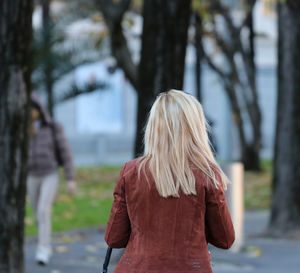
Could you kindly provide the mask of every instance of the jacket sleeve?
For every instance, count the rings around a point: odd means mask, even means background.
[[[64,133],[63,127],[59,124],[55,122],[54,127],[55,125],[55,131],[56,143],[60,158],[61,158],[64,169],[65,175],[67,181],[71,181],[75,179],[75,173],[70,149]]]
[[[105,235],[105,239],[108,245],[113,248],[122,248],[126,247],[128,241],[130,236],[131,230],[130,222],[128,214],[127,209],[125,194],[125,180],[123,176],[125,169],[126,163],[122,169],[115,188],[113,193],[114,199],[109,220],[107,226]]]
[[[206,195],[206,205],[205,222],[206,236],[207,242],[219,248],[225,249],[229,249],[232,245],[235,239],[235,233],[231,218],[227,204],[223,187],[221,185],[217,189],[213,184],[207,188]]]

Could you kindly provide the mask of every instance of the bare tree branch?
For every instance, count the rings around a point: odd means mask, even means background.
[[[130,50],[129,50],[125,36],[124,36],[121,23],[124,15],[130,4],[132,0],[121,0],[117,1],[109,0],[97,0],[97,4],[98,3],[105,19],[105,21],[109,29],[110,36],[111,42],[110,40],[112,54],[115,58],[119,67],[123,70],[126,76],[129,80],[135,89],[137,90],[137,65],[133,62]]]
[[[208,55],[204,50],[203,52],[203,56],[207,63],[210,67],[213,70],[223,79],[227,78],[227,76],[225,72],[224,73],[220,67],[219,67],[213,62],[211,57],[209,56]]]
[[[222,53],[228,65],[225,67],[216,65],[212,56],[209,56],[203,49],[203,55],[211,69],[217,73],[221,81],[230,100],[235,119],[240,137],[242,151],[244,162],[247,162],[247,158],[251,160],[247,154],[253,154],[254,164],[255,168],[259,169],[259,152],[261,141],[261,114],[258,103],[257,91],[255,81],[255,68],[251,62],[251,49],[245,47],[241,36],[241,32],[244,27],[249,27],[249,20],[251,20],[252,12],[256,0],[247,0],[245,8],[245,16],[240,25],[238,27],[234,22],[230,9],[223,5],[220,0],[210,0],[207,5],[209,11],[212,16],[211,20],[212,30],[209,30],[209,34],[218,50]],[[225,22],[226,32],[220,33],[219,24],[215,20],[215,14],[221,16]],[[248,121],[248,116],[252,130],[252,137],[251,141],[246,141],[245,123]],[[235,58],[241,56],[242,63]],[[227,34],[226,38],[222,33]],[[242,115],[244,112],[247,116]]]
[[[55,101],[57,102],[55,103],[60,103],[72,98],[76,97],[80,95],[93,92],[98,89],[103,89],[107,88],[107,84],[103,82],[93,82],[95,81],[87,83],[85,86],[81,87],[77,87],[79,86],[74,83],[71,87],[70,90],[63,92],[63,95]]]

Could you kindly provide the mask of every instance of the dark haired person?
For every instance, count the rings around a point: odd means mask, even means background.
[[[67,185],[67,189],[70,194],[73,194],[76,188],[76,184],[74,178],[74,169],[70,150],[64,134],[62,126],[58,123],[53,121],[45,108],[36,94],[32,94],[31,99],[31,113],[30,136],[28,168],[27,191],[35,212],[38,224],[38,244],[36,252],[36,261],[40,264],[44,265],[48,263],[52,253],[51,246],[51,209],[57,190],[59,181],[58,168],[61,164],[64,168]]]

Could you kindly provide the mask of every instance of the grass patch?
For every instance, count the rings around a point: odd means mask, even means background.
[[[272,171],[273,166],[273,162],[272,160],[268,160],[264,159],[265,160],[261,160],[262,171],[263,170],[265,172],[271,173]]]
[[[245,208],[250,210],[261,209],[266,209],[270,208],[271,200],[271,173],[268,171],[264,171],[259,173],[257,172],[252,172],[248,171],[245,173],[244,188]]]
[[[66,184],[62,175],[58,192],[52,210],[52,227],[53,231],[60,231],[99,225],[100,226],[106,224],[108,219],[113,199],[112,193],[121,168],[121,167],[91,167],[87,168],[78,168],[76,171],[77,191],[73,196],[69,196],[66,191]],[[26,215],[25,222],[26,226],[25,231],[26,235],[37,235],[37,230],[36,223],[31,204],[27,201],[26,208]]]
[[[62,174],[58,192],[53,206],[52,215],[52,227],[53,231],[61,231],[71,229],[105,225],[108,219],[113,199],[112,193],[121,168],[119,165],[118,167],[100,167],[78,168],[76,171],[76,178],[78,189],[74,196],[69,196],[66,192],[66,186]],[[250,172],[245,173],[244,191],[245,195],[245,209],[266,209],[270,207],[271,193],[271,173],[272,163],[268,161],[262,163],[264,171],[260,173]],[[31,205],[27,201],[26,208],[26,216],[25,220],[26,226],[25,231],[26,235],[37,235],[37,230],[35,220]]]

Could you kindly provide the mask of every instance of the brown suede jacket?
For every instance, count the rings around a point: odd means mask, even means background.
[[[197,195],[186,195],[181,192],[179,198],[163,198],[158,194],[153,180],[149,177],[149,184],[143,175],[138,179],[138,170],[139,160],[136,159],[125,164],[122,169],[114,191],[114,200],[105,236],[106,243],[114,249],[127,247],[114,272],[119,273],[168,273],[186,273],[191,272],[212,273],[207,243],[211,243],[217,247],[227,249],[233,244],[235,237],[234,230],[223,190],[207,184],[205,175],[200,171],[195,171]]]

